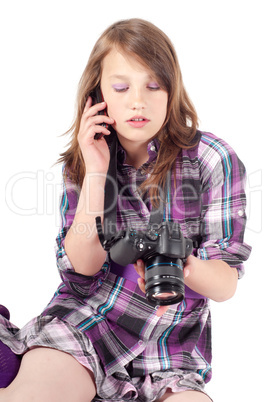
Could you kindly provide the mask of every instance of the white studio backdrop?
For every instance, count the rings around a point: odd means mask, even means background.
[[[0,0],[0,12],[1,62],[0,66],[1,176],[1,251],[0,302],[10,309],[12,322],[20,327],[39,314],[50,300],[60,281],[54,255],[54,242],[59,226],[58,206],[61,189],[61,167],[53,165],[69,140],[59,136],[69,129],[73,119],[77,85],[94,43],[107,26],[120,19],[136,17],[146,19],[157,25],[170,37],[176,48],[186,87],[200,117],[200,129],[212,132],[232,145],[247,168],[248,221],[245,241],[254,247],[246,267],[246,274],[240,283],[234,298],[222,304],[212,303],[213,329],[213,379],[207,388],[215,402],[253,400],[267,400],[263,390],[264,378],[264,364],[266,360],[264,311],[266,279],[266,214],[264,208],[266,204],[266,169],[264,151],[267,132],[265,123],[267,82],[265,1],[243,1],[180,0],[174,1],[107,1],[95,2],[82,0],[70,1],[53,0],[41,1],[19,0],[7,2]]]

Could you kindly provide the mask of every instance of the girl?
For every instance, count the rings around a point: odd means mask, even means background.
[[[0,320],[2,345],[7,346],[17,355],[23,355],[20,370],[13,382],[5,389],[0,390],[0,401],[65,401],[75,402],[132,400],[143,401],[211,401],[203,389],[211,377],[211,330],[209,300],[224,301],[234,296],[238,279],[244,274],[242,262],[248,258],[251,249],[243,241],[245,222],[244,166],[229,145],[212,134],[197,131],[197,115],[183,85],[179,65],[172,44],[163,32],[150,23],[139,19],[131,19],[114,24],[105,31],[95,45],[81,79],[78,93],[77,116],[71,131],[72,139],[69,149],[62,155],[64,187],[61,205],[62,225],[56,244],[58,268],[63,281],[44,312],[19,331],[2,315]],[[139,259],[135,264],[124,267],[114,263],[101,245],[96,229],[95,219],[98,215],[104,221],[104,199],[110,156],[109,148],[118,138],[118,150],[110,166],[117,166],[117,231],[131,227],[138,230],[147,226],[152,208],[158,206],[168,173],[171,172],[171,203],[165,204],[165,218],[179,223],[185,237],[198,240],[198,244],[184,266],[186,290],[185,299],[175,305],[155,308],[148,303],[144,295],[144,262]],[[101,90],[104,101],[96,103],[93,95]]]

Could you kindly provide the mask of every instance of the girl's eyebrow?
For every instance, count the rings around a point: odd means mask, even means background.
[[[112,75],[108,78],[112,79],[116,78],[114,79],[126,80],[126,81],[130,79],[131,78],[126,75],[116,74]],[[146,78],[149,79],[153,79],[151,75],[149,73]]]
[[[115,74],[116,75],[112,75],[111,74],[110,79],[116,78],[117,79],[126,80],[129,78],[125,75]]]

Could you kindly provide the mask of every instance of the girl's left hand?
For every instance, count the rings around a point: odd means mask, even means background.
[[[141,291],[145,293],[145,265],[143,261],[144,260],[137,260],[136,264],[134,264],[134,266],[140,278],[138,278],[138,284]],[[156,314],[159,318],[160,317],[167,311],[170,306],[158,306],[157,309]]]

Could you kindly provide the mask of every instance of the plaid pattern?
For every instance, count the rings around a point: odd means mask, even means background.
[[[185,237],[201,239],[198,250],[195,250],[195,255],[202,259],[222,259],[230,265],[238,269],[240,279],[244,273],[243,261],[248,259],[251,249],[243,240],[246,221],[245,170],[244,166],[233,150],[226,142],[210,133],[202,133],[199,144],[195,148],[182,151],[181,156],[177,158],[175,172],[176,182],[172,174],[172,186],[171,203],[166,207],[165,218],[171,218],[179,223]],[[143,182],[145,169],[156,157],[159,144],[155,141],[148,145],[149,161],[137,171],[129,165],[120,165],[118,177],[120,188],[118,206],[118,229],[130,226],[137,228],[146,227],[149,219],[151,207],[148,199],[143,200],[138,193],[137,188]],[[120,161],[124,162],[125,154]]]
[[[198,300],[188,299],[175,308],[171,308],[160,318],[156,316],[155,309],[147,304],[143,295],[133,282],[117,277],[111,273],[90,299],[90,303],[86,299],[70,293],[66,285],[61,284],[56,295],[42,315],[34,319],[20,330],[0,316],[1,338],[16,354],[22,354],[34,346],[43,346],[57,349],[70,354],[82,364],[94,373],[98,392],[95,401],[129,400],[152,401],[157,399],[170,387],[175,393],[190,389],[204,392],[205,381],[210,377],[210,366],[195,346],[196,342],[210,357],[210,321],[209,304],[206,299]],[[189,334],[185,343],[184,332]],[[192,327],[197,327],[198,331],[191,331]],[[124,296],[121,292],[123,286]]]
[[[182,303],[171,307],[163,317],[157,317],[154,308],[150,306],[134,280],[113,274],[109,258],[95,276],[87,277],[75,272],[64,250],[64,239],[74,217],[80,190],[64,182],[61,206],[62,226],[56,241],[56,252],[59,271],[63,281],[45,311],[20,330],[0,316],[1,339],[17,353],[22,355],[30,346],[37,345],[52,347],[72,354],[79,362],[93,371],[95,375],[98,395],[96,400],[126,400],[155,401],[169,388],[176,392],[190,389],[203,391],[204,385],[211,377],[211,329],[209,301],[190,292]],[[244,185],[245,169],[233,150],[223,141],[208,133],[202,133],[199,143],[195,148],[183,151],[176,160],[176,183],[172,177],[171,203],[166,206],[165,217],[178,221],[185,236],[200,239],[199,247],[193,253],[201,259],[222,259],[238,269],[240,278],[244,272],[242,262],[249,257],[250,247],[243,242],[244,227],[246,222]],[[125,154],[121,148],[118,153],[118,177],[119,185],[117,229],[129,225],[140,229],[148,223],[151,207],[146,197],[141,198],[137,191],[138,186],[146,177],[146,166],[155,161],[159,144],[153,140],[148,146],[149,161],[137,171],[125,163]]]

